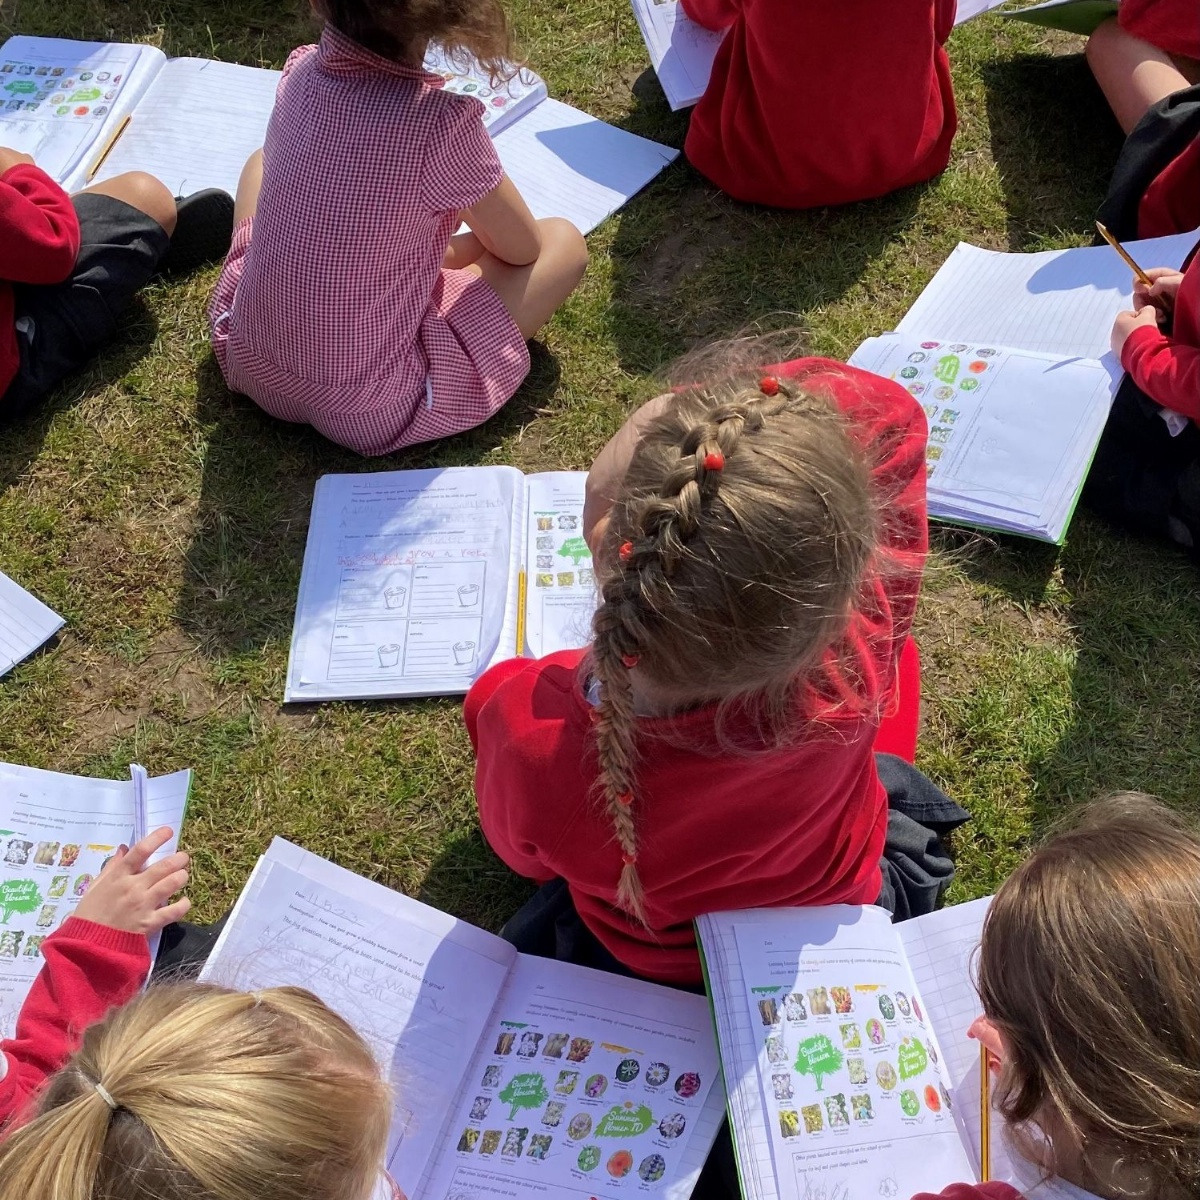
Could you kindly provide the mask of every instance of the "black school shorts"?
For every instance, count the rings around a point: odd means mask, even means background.
[[[19,370],[0,399],[0,422],[8,422],[24,414],[74,371],[86,364],[117,332],[119,320],[137,292],[152,278],[170,242],[167,233],[154,219],[122,201],[102,194],[82,193],[72,198],[81,229],[81,247],[72,275],[60,285],[14,285],[16,334],[20,359]]]

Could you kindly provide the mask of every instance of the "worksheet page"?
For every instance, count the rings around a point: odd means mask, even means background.
[[[536,657],[589,644],[591,633],[591,619],[597,600],[591,554],[583,536],[582,519],[586,472],[552,472],[526,477],[526,576],[525,643],[528,654]]]
[[[633,0],[633,9],[661,86],[673,111],[696,104],[706,88],[716,54],[724,35],[704,28],[690,19],[677,0]]]
[[[312,990],[359,1031],[371,1047],[395,1094],[395,1110],[388,1151],[388,1171],[405,1193],[413,1196],[443,1134],[443,1126],[507,974],[507,966],[492,953],[480,953],[447,934],[441,913],[426,922],[422,906],[410,900],[404,912],[373,905],[372,885],[336,868],[322,879],[292,868],[269,855],[258,865],[201,977],[247,991],[290,984]]]
[[[289,668],[287,700],[462,694],[491,662],[517,654],[517,606],[523,528],[524,477],[510,467],[477,467],[325,476],[317,484],[305,554]]]
[[[197,58],[177,58],[164,64],[95,178],[103,180],[128,171],[145,171],[162,180],[177,197],[214,186],[235,195],[243,166],[250,155],[263,145],[281,72]]]
[[[134,842],[142,820],[152,829],[168,825],[176,835],[160,853],[167,854],[175,850],[191,783],[190,770],[145,780],[143,812],[139,815],[134,782],[79,777],[0,762],[0,1037],[12,1036],[17,1014],[43,962],[40,948],[46,937],[71,916],[91,884],[120,845]]]
[[[705,998],[550,960],[522,957],[512,972],[471,1067],[432,1178],[419,1194],[437,1198],[492,1195],[509,1197],[659,1195],[678,1198],[689,1194],[720,1126],[724,1101],[710,1014]]]
[[[64,619],[0,571],[0,676],[6,673],[40,647],[64,625]]]

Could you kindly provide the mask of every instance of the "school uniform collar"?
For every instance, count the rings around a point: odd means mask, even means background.
[[[341,32],[328,22],[323,29],[318,49],[318,58],[322,68],[333,73],[348,75],[371,73],[381,73],[399,77],[418,80],[437,86],[444,84],[441,77],[430,73],[421,68],[398,62],[375,53]]]

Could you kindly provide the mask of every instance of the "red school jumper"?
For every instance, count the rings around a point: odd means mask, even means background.
[[[581,668],[586,652],[569,650],[535,661],[519,659],[499,664],[480,677],[467,696],[463,714],[477,755],[476,790],[482,828],[492,848],[515,872],[540,882],[563,877],[583,923],[618,960],[637,974],[672,984],[696,984],[702,979],[692,922],[697,915],[724,909],[873,902],[879,897],[888,802],[874,763],[878,717],[812,703],[796,715],[799,723],[821,719],[806,738],[783,749],[748,755],[721,751],[712,706],[671,718],[639,720],[638,805],[639,868],[649,929],[630,919],[615,903],[622,854],[603,806],[595,800],[594,742]],[[927,544],[925,467],[926,421],[914,398],[895,383],[838,363],[808,358],[779,369],[832,398],[850,420],[852,434],[874,465],[871,481],[884,516],[884,544],[892,569],[864,584],[869,593],[847,641],[866,694],[888,709],[895,695],[898,664],[912,621]],[[836,672],[827,675],[836,692]]]
[[[1195,0],[1122,0],[1118,9],[1118,23],[1124,31],[1176,57],[1200,60],[1200,4]]]
[[[717,53],[708,87],[693,112],[684,150],[694,167],[735,199],[783,208],[802,208],[849,203],[879,196],[928,179],[945,169],[957,123],[949,63],[944,46],[953,26],[957,0],[680,0],[687,15],[707,29],[728,31]]]
[[[65,281],[73,270],[80,247],[80,228],[74,208],[67,193],[42,170],[30,164],[19,164],[0,175],[0,397],[7,390],[19,367],[19,355],[14,324],[15,319],[13,284],[53,285]]]
[[[42,943],[43,966],[18,1015],[15,1037],[0,1042],[0,1125],[20,1116],[40,1091],[47,1078],[62,1067],[77,1048],[85,1028],[103,1018],[110,1009],[125,1003],[137,993],[151,965],[146,937],[71,917]]]
[[[1125,342],[1121,357],[1122,365],[1145,395],[1162,406],[1178,412],[1200,425],[1200,246],[1192,254],[1176,297],[1171,337],[1152,327],[1139,327]]]

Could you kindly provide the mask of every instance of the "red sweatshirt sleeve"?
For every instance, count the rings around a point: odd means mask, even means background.
[[[918,1193],[912,1200],[1022,1200],[1021,1193],[1009,1184],[997,1180],[982,1184],[960,1183],[949,1185],[940,1193]]]
[[[80,245],[80,228],[74,208],[67,193],[42,170],[30,164],[18,164],[0,176],[0,234],[5,250],[0,259],[0,277],[10,282],[45,285],[63,282],[74,268]]]
[[[680,0],[681,7],[691,20],[709,30],[718,31],[727,28],[735,21],[741,10],[741,0]]]
[[[19,1013],[15,1036],[0,1043],[5,1073],[0,1079],[0,1122],[8,1121],[28,1103],[49,1076],[62,1067],[77,1047],[83,1031],[111,1009],[128,1001],[141,985],[150,967],[147,938],[72,917],[42,943],[43,965]]]
[[[1160,405],[1178,412],[1196,422],[1200,422],[1200,349],[1171,338],[1156,329],[1147,326],[1136,329],[1126,341],[1122,351],[1122,365],[1145,394]]]

